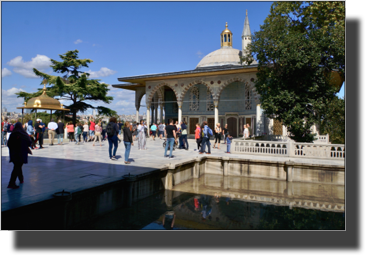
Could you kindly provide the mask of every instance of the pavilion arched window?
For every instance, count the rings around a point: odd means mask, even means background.
[[[213,97],[211,92],[208,89],[207,91],[207,102],[206,100],[207,111],[214,111]]]
[[[245,89],[245,110],[251,110],[252,108],[252,92],[248,86],[246,84]]]
[[[190,100],[189,111],[199,111],[199,91],[198,87],[194,86],[193,86],[190,91]]]

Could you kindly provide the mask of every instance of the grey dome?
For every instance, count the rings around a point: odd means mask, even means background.
[[[230,65],[241,66],[240,58],[241,54],[242,54],[240,50],[234,49],[231,47],[224,47],[222,48],[217,50],[210,53],[203,58],[198,64],[196,68],[206,67],[219,66]]]

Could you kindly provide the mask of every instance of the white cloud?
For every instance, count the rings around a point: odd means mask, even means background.
[[[24,92],[26,91],[20,88],[13,87],[7,90],[2,90],[2,100],[4,96],[12,96],[19,92]]]
[[[78,44],[84,42],[80,39],[77,39],[74,43],[74,44]]]
[[[105,77],[112,75],[116,73],[116,71],[114,71],[105,67],[103,67],[98,71],[94,72],[90,70],[85,73],[90,73],[90,78],[94,78]]]
[[[33,71],[34,70],[28,69],[19,68],[15,68],[12,70],[16,73],[20,74],[25,77],[30,78],[38,78],[40,77],[36,75]]]
[[[124,100],[119,101],[121,100],[117,101],[116,105],[121,105],[125,107],[133,103],[133,107],[134,106],[134,102],[132,102]]]
[[[33,73],[33,68],[35,68],[42,71],[45,69],[49,68],[52,64],[49,57],[42,55],[37,54],[36,57],[32,58],[31,61],[29,61],[25,62],[22,57],[23,56],[18,56],[13,59],[7,63],[9,65],[13,67],[13,71],[24,76],[28,78],[39,78]]]
[[[13,111],[20,112],[22,112],[19,110],[15,108],[23,106],[24,99],[22,98],[17,98],[17,95],[16,97],[15,93],[20,92],[25,92],[25,90],[19,88],[13,87],[7,90],[2,89],[1,96],[1,100],[2,106],[6,107],[8,111],[13,112]]]
[[[201,51],[199,51],[195,54],[200,58],[202,58],[203,54]]]
[[[2,71],[2,77],[4,77],[12,75],[11,71],[6,68],[3,68]]]

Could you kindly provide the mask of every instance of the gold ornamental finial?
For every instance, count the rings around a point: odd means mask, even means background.
[[[246,11],[246,17],[247,15],[247,9]]]
[[[226,28],[227,30],[228,25],[227,21],[225,26]]]
[[[43,94],[46,94],[46,85],[48,81],[45,79],[43,81],[44,86],[43,89]]]
[[[25,100],[24,105],[25,108],[27,103],[27,102]]]

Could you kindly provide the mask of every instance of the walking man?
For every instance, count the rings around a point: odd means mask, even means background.
[[[206,144],[208,148],[208,153],[205,154],[211,154],[211,148],[210,150],[211,145],[210,142],[210,138],[213,134],[212,130],[207,126],[207,121],[203,122],[204,127],[203,131],[204,135],[202,139],[202,145],[201,150],[199,154],[203,154],[204,153],[206,148],[205,149]]]
[[[166,128],[165,131],[166,143],[164,157],[166,157],[173,158],[172,153],[173,149],[174,141],[176,137],[177,127],[173,125],[173,120],[171,119],[169,119],[169,124]],[[170,154],[171,155],[167,156],[167,153],[168,147],[170,144]]]
[[[41,123],[42,120],[41,119],[37,119],[35,124],[34,127],[36,131],[36,143],[38,139],[39,143],[40,146],[39,149],[45,148],[41,145],[43,145],[43,125]]]
[[[61,120],[59,120],[57,126],[58,124],[57,134],[58,134],[57,138],[58,142],[58,145],[62,145],[63,144],[64,128],[64,122],[63,124]]]
[[[51,123],[50,121],[47,127],[48,127],[49,144],[50,146],[54,145],[54,140],[56,132],[56,130],[58,127],[57,123],[54,122],[54,119],[51,119]]]

